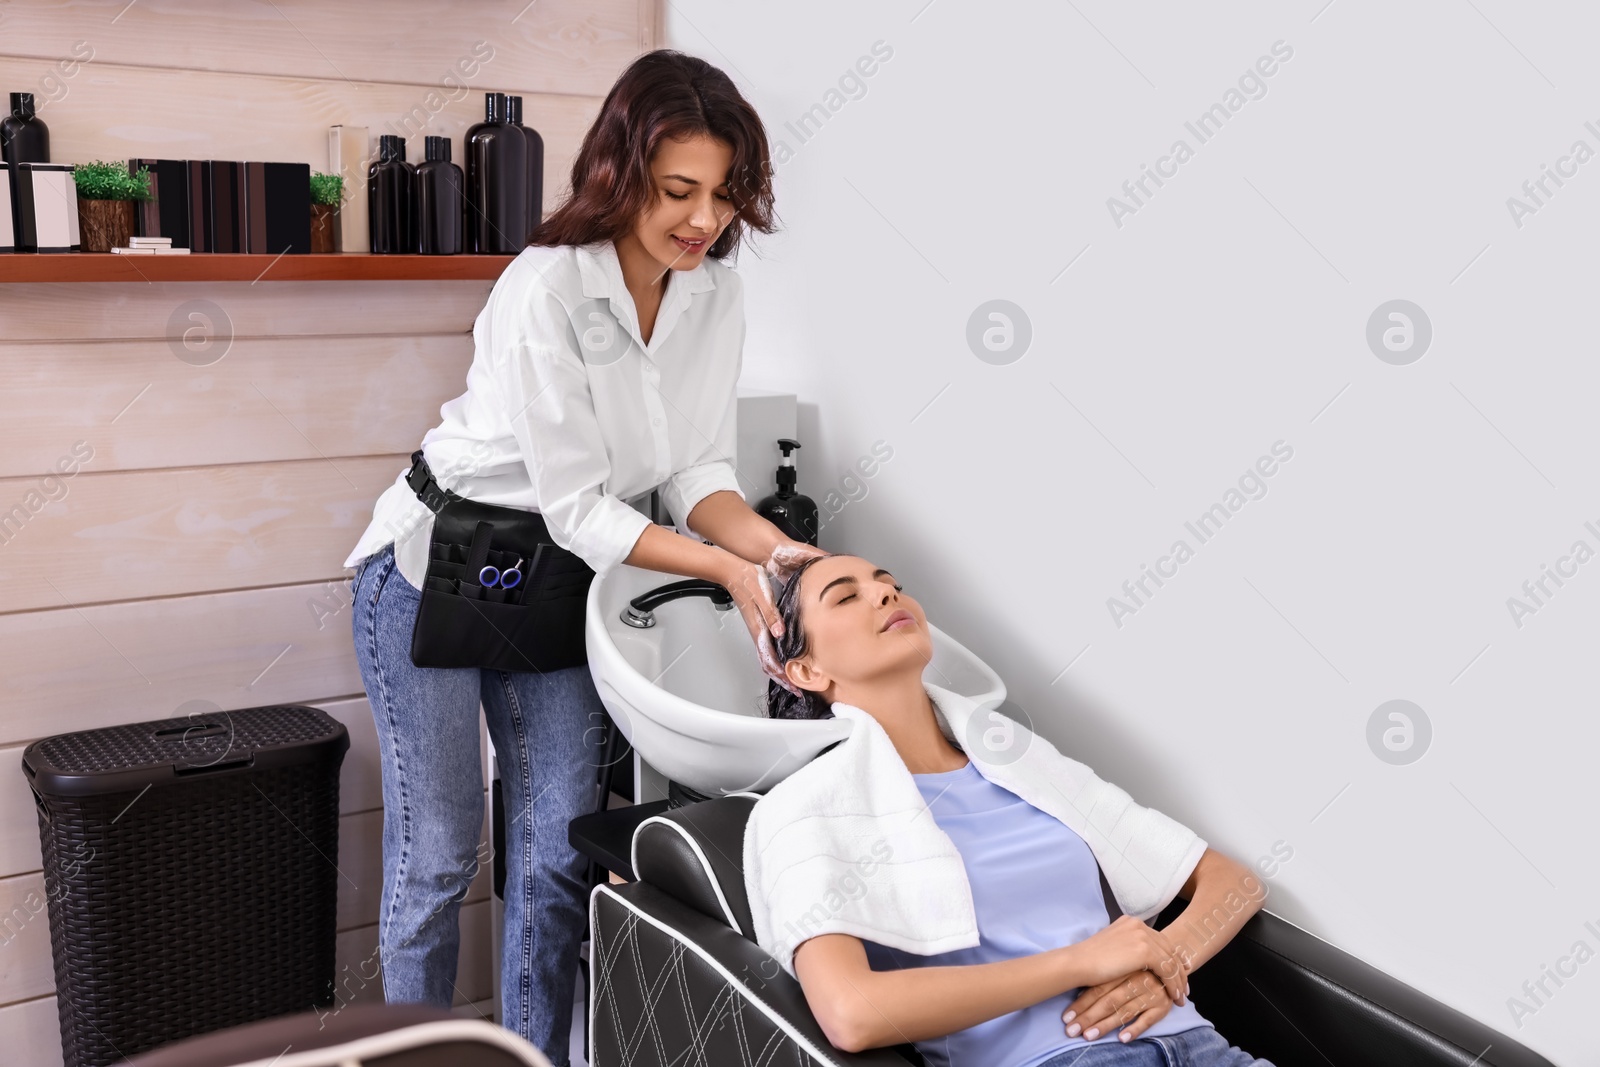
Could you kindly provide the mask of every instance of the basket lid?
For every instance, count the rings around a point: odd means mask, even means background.
[[[85,796],[124,792],[204,776],[244,770],[264,770],[333,758],[340,761],[350,745],[345,726],[317,707],[284,705],[231,710],[210,709],[192,715],[61,734],[34,742],[23,751],[23,768],[34,790],[45,796]]]

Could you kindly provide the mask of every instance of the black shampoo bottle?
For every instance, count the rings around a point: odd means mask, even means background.
[[[451,160],[451,145],[448,137],[430,135],[425,138],[425,161],[417,167],[415,175],[418,227],[418,251],[423,254],[457,254],[462,252],[463,194],[463,179],[461,170]]]
[[[374,253],[411,253],[416,251],[415,214],[413,195],[414,167],[405,161],[405,143],[399,135],[386,134],[379,137],[379,158],[369,166],[368,178],[370,251]]]
[[[486,93],[486,120],[471,127],[465,135],[464,157],[466,184],[466,242],[469,253],[516,254],[522,251],[531,228],[528,223],[528,145],[522,130],[508,122],[508,101],[505,93]]]
[[[792,439],[777,439],[783,457],[776,471],[777,491],[761,500],[755,509],[757,514],[769,520],[788,537],[813,545],[818,544],[818,510],[812,499],[796,491],[797,471],[792,453],[801,443]]]
[[[528,153],[528,211],[527,224],[530,231],[537,228],[543,217],[542,181],[544,165],[544,145],[542,137],[537,130],[522,124],[522,96],[508,96],[510,122],[521,130],[527,143]]]

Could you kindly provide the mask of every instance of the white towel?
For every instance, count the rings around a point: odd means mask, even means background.
[[[744,876],[757,942],[793,976],[793,953],[801,942],[820,933],[840,932],[923,956],[979,944],[979,933],[964,864],[956,847],[939,827],[893,743],[876,719],[859,707],[835,701],[833,714],[853,721],[849,736],[773,787],[752,807],[743,838]],[[1175,897],[1208,846],[1193,831],[1156,810],[1136,804],[1128,794],[993,707],[925,682],[941,730],[985,777],[1066,824],[1090,846],[1123,912],[1148,921]],[[1002,753],[962,742],[970,728],[1017,731]]]

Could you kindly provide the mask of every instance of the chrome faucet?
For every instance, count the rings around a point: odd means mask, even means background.
[[[620,616],[623,623],[636,628],[649,628],[655,626],[654,609],[670,601],[695,596],[707,596],[718,611],[730,610],[733,605],[732,597],[724,587],[717,583],[700,579],[687,579],[664,585],[633,598]]]

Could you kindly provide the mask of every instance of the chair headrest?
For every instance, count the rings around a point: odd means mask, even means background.
[[[671,809],[643,821],[636,829],[632,841],[632,865],[636,876],[710,917],[725,923],[748,939],[755,940],[750,908],[745,892],[742,859],[744,829],[756,799],[748,795],[728,795]]]

